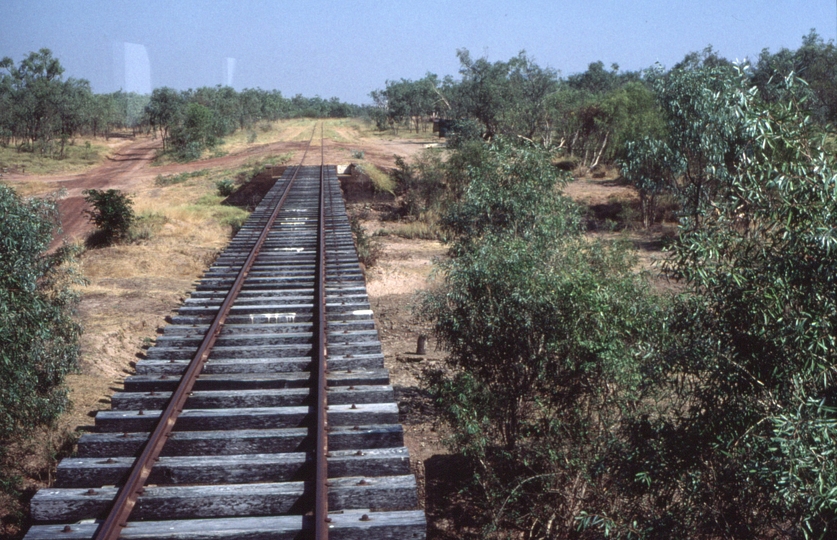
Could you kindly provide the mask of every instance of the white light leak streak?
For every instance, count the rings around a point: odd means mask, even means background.
[[[139,94],[151,94],[152,90],[150,60],[145,45],[129,43],[124,43],[125,75],[125,79],[124,92],[135,92]]]
[[[224,85],[232,87],[233,85],[235,68],[236,66],[236,58],[226,57],[224,63]]]

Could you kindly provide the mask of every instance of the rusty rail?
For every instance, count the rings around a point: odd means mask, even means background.
[[[229,311],[239,292],[287,197],[305,158],[316,130],[316,125],[298,166],[285,188],[283,194],[225,298],[195,354],[155,428],[145,445],[143,451],[133,464],[130,475],[118,492],[114,504],[105,520],[97,531],[94,540],[117,540],[126,524],[139,496],[143,493],[145,484],[168,438],[203,367],[228,315]]]
[[[314,296],[315,315],[316,355],[315,361],[317,366],[316,399],[316,472],[315,487],[314,530],[316,540],[328,540],[328,530],[329,526],[327,488],[327,442],[326,409],[327,404],[325,310],[325,217],[324,194],[325,190],[323,133],[321,128],[321,150],[320,187],[318,207],[317,257]]]

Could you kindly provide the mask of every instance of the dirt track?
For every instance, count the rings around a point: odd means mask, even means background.
[[[162,144],[160,139],[143,136],[117,145],[113,154],[101,165],[82,173],[44,176],[13,174],[4,179],[11,183],[22,182],[36,182],[43,185],[45,192],[61,192],[59,207],[63,231],[53,242],[52,247],[59,245],[64,239],[72,241],[85,237],[93,228],[83,211],[87,208],[82,192],[87,189],[118,189],[130,193],[146,182],[158,175],[168,175],[210,168],[232,168],[244,165],[248,160],[292,152],[296,160],[305,143],[297,141],[278,142],[256,145],[225,156],[184,163],[177,163],[160,166],[152,166],[152,161]],[[325,163],[339,164],[351,162],[349,146],[354,150],[363,150],[366,161],[384,168],[393,167],[395,155],[410,156],[422,150],[427,141],[402,139],[387,140],[365,139],[347,143],[325,139]],[[306,165],[319,164],[320,157],[319,144],[315,141],[305,161]]]

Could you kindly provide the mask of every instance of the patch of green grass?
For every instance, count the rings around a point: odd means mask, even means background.
[[[206,176],[211,172],[207,169],[203,169],[195,171],[181,173],[179,174],[162,176],[164,175],[158,175],[155,180],[155,185],[162,187],[181,183],[191,178]]]
[[[208,221],[216,221],[224,225],[231,227],[233,234],[238,231],[249,215],[247,211],[237,207],[221,205],[219,204],[224,198],[212,194],[208,194],[201,197],[196,204],[191,205],[187,205],[182,209],[196,218]]]
[[[203,206],[210,206],[219,205],[224,198],[216,193],[209,193],[203,195],[196,201],[194,206],[202,207]]]
[[[356,167],[360,173],[365,175],[372,181],[375,191],[393,194],[396,187],[395,182],[390,175],[382,171],[372,164],[364,164],[363,166],[357,165]]]

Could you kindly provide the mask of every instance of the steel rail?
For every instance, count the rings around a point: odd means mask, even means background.
[[[316,393],[316,466],[314,522],[314,534],[316,540],[328,540],[329,521],[328,515],[327,452],[328,447],[326,418],[327,396],[326,366],[325,297],[326,256],[325,251],[325,214],[324,195],[325,191],[324,140],[323,128],[321,123],[321,149],[320,182],[318,209],[317,255],[314,302],[315,310],[316,339],[315,364],[317,366]]]
[[[287,197],[305,158],[316,131],[316,125],[302,157],[274,210],[214,318],[201,344],[197,350],[139,457],[135,460],[128,478],[118,492],[114,503],[107,517],[95,534],[94,540],[118,540],[139,497],[143,492],[145,483],[166,442],[204,364],[222,328],[230,309],[238,294]]]

